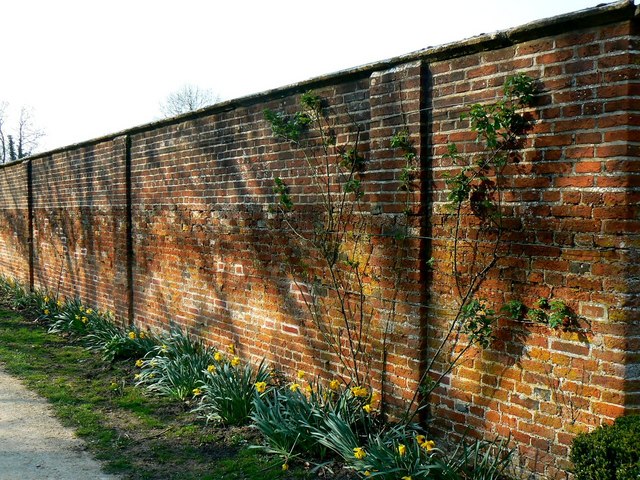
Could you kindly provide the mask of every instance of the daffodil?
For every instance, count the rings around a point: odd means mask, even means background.
[[[192,391],[192,392],[194,396],[198,396],[202,394],[202,390],[199,388],[194,388]]]
[[[143,361],[142,359],[138,359],[135,364],[137,368],[138,367],[142,367],[143,365]]]
[[[282,471],[287,471],[289,469],[289,465],[287,463],[283,463],[281,469],[282,467]]]
[[[135,340],[136,338],[136,333],[133,331],[132,331],[128,333],[128,338],[132,340]]]
[[[88,323],[88,317],[84,316],[81,319],[82,323],[84,324]]]
[[[403,476],[401,480],[412,480],[412,477],[410,476]]]
[[[295,392],[299,390],[300,389],[300,385],[296,383],[294,383],[289,387],[292,392]]]
[[[50,298],[47,296],[44,297],[44,302],[47,303],[50,301]]]
[[[235,354],[235,348],[234,344],[230,344],[227,346],[227,350],[231,355]]]
[[[329,383],[329,386],[330,390],[335,391],[337,391],[338,390],[340,386],[340,383],[336,378]]]
[[[355,447],[353,450],[354,453],[354,457],[359,460],[363,459],[366,457],[366,453],[364,449],[361,447]]]
[[[223,360],[223,356],[221,352],[215,352],[214,356],[214,360],[218,362],[219,362]]]
[[[45,315],[49,315],[50,311],[47,309],[45,309],[44,312]]]
[[[418,444],[421,445],[425,442],[426,438],[424,435],[419,434],[418,436],[417,434],[415,438]]]
[[[299,379],[303,379],[306,373],[302,370],[298,370],[297,374],[297,378]]]
[[[85,313],[88,314],[92,314],[93,312],[94,311],[90,308],[88,308]]]
[[[399,444],[397,448],[399,456],[401,456],[401,457],[406,455],[406,451],[407,449],[405,445],[403,444]]]
[[[139,334],[139,338],[142,339],[144,339],[146,336],[145,332],[143,331],[142,330]]]
[[[368,391],[366,387],[358,386],[354,386],[356,387],[351,387],[351,391],[354,396],[357,397],[367,397],[368,395]]]
[[[363,473],[365,477],[367,477],[371,476],[371,472],[367,470]]]
[[[369,404],[367,404],[362,407],[362,408],[366,413],[370,413],[372,409],[371,405]]]
[[[209,373],[213,373],[217,370],[216,369],[215,365],[210,365],[212,364],[208,365],[207,370]]]
[[[257,382],[256,384],[255,382],[255,387],[258,393],[263,393],[266,391],[267,383],[265,382]]]
[[[167,345],[164,345],[164,343],[161,347],[161,351],[164,353],[165,353],[169,350],[168,349]]]
[[[421,447],[428,451],[429,451],[433,450],[436,446],[436,442],[432,440],[428,440],[420,444]]]
[[[237,356],[236,356],[230,361],[231,365],[235,367],[236,366],[240,364],[240,358]]]

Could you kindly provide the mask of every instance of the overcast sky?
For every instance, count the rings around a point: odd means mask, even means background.
[[[273,0],[269,1],[239,0],[216,1],[212,0],[3,0],[1,8],[0,43],[2,47],[0,85],[0,101],[9,101],[14,113],[23,105],[32,106],[38,125],[46,131],[39,150],[46,150],[108,134],[160,118],[159,104],[171,92],[188,83],[211,89],[223,99],[235,98],[421,49],[516,26],[538,19],[595,6],[602,0],[384,0]]]

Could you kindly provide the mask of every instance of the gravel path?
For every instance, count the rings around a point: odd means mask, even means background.
[[[54,418],[46,401],[29,390],[18,380],[5,373],[0,366],[0,480],[41,480],[45,479],[58,480],[115,480],[119,477],[103,474],[100,469],[100,464],[88,454],[82,441],[75,437],[73,431],[62,426],[58,420]]]

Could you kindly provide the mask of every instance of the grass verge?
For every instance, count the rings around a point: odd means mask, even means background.
[[[0,308],[0,360],[7,372],[24,380],[27,386],[50,401],[57,416],[86,442],[90,451],[103,462],[105,471],[118,474],[124,479],[239,479],[252,480],[316,478],[303,468],[282,471],[279,459],[267,456],[249,446],[259,442],[256,431],[250,427],[236,428],[209,426],[190,412],[191,405],[149,396],[133,386],[134,365],[129,362],[106,363],[97,355],[87,351],[66,338],[48,333],[44,327],[13,312]]]

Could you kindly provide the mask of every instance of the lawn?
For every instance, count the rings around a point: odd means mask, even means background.
[[[281,460],[250,447],[261,443],[259,433],[251,427],[239,427],[223,428],[208,424],[190,412],[192,405],[145,394],[143,390],[133,386],[134,366],[131,361],[107,363],[98,355],[86,350],[69,338],[47,332],[43,326],[8,310],[0,310],[0,360],[7,372],[24,380],[27,386],[50,401],[56,414],[64,424],[74,429],[79,437],[83,438],[91,452],[104,463],[104,470],[130,480],[167,478],[176,479],[275,479],[316,478],[319,474],[312,474],[301,465],[282,472]],[[344,473],[333,478],[347,478]]]

